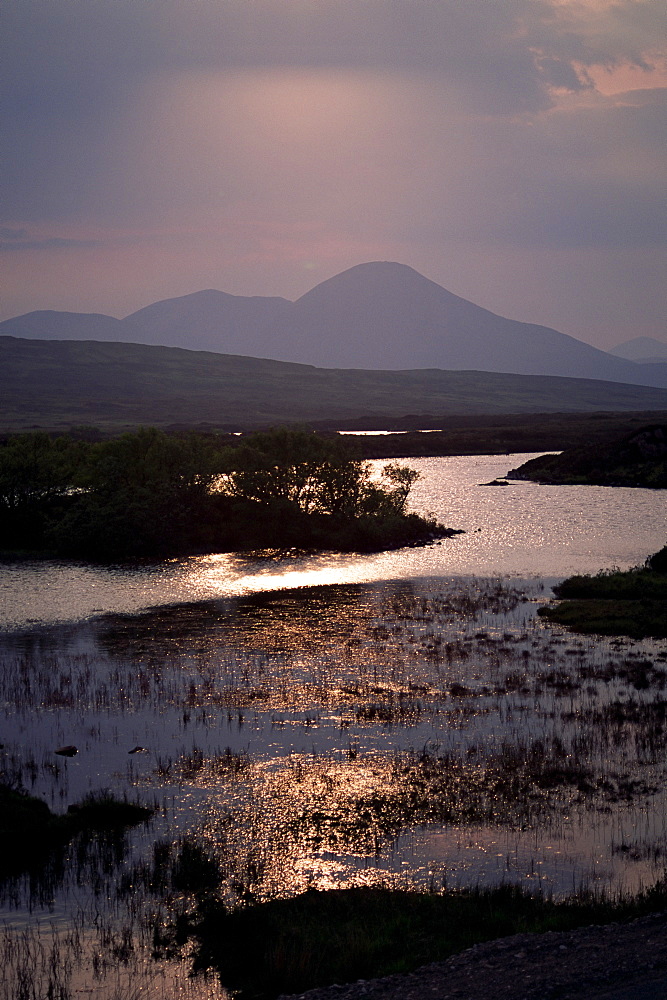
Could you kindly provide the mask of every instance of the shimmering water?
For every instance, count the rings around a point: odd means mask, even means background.
[[[74,848],[66,866],[43,883],[21,880],[4,888],[0,902],[12,927],[87,920],[97,927],[72,985],[81,994],[111,999],[117,986],[108,969],[95,970],[91,954],[125,954],[118,943],[125,927],[136,944],[128,970],[148,961],[141,920],[157,903],[145,886],[154,842],[177,845],[186,836],[220,864],[222,898],[235,903],[319,887],[374,883],[424,886],[492,884],[509,879],[565,895],[583,885],[615,892],[652,884],[664,872],[667,837],[665,754],[667,747],[667,644],[584,638],[543,625],[536,612],[557,576],[639,563],[665,543],[664,498],[658,492],[584,487],[484,486],[527,456],[410,460],[422,473],[412,504],[467,532],[434,546],[368,556],[212,556],[141,567],[105,568],[51,563],[5,565],[0,573],[4,634],[0,642],[0,706],[3,774],[61,810],[90,791],[106,788],[159,806],[150,829],[132,834],[114,860]],[[221,996],[216,986],[185,984],[177,967],[166,964],[141,974],[145,996]],[[71,760],[53,754],[62,743],[79,747]],[[12,979],[0,999],[14,998]],[[160,972],[159,989],[146,984]]]
[[[563,577],[574,572],[596,572],[602,567],[637,565],[664,544],[666,532],[665,498],[659,491],[595,487],[550,487],[517,481],[506,487],[479,486],[501,476],[533,455],[510,455],[415,459],[405,460],[423,474],[410,496],[414,510],[434,513],[443,523],[466,532],[433,546],[360,556],[327,553],[278,557],[226,554],[171,561],[144,567],[99,567],[48,562],[5,564],[0,570],[0,622],[4,628],[47,622],[77,620],[108,611],[133,611],[156,605],[296,587],[458,575]]]

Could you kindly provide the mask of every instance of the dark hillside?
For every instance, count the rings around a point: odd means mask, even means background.
[[[598,349],[558,330],[501,316],[458,296],[405,265],[385,260],[359,264],[322,282],[294,302],[278,297],[233,295],[211,289],[157,302],[119,320],[110,317],[47,311],[29,313],[0,323],[0,335],[36,339],[98,340],[162,346],[271,359],[339,370],[393,371],[434,370],[467,372],[476,371],[582,378],[667,388],[667,365],[639,363]]]
[[[284,423],[390,420],[401,414],[519,414],[523,413],[667,410],[667,389],[550,376],[510,375],[485,372],[428,370],[380,371],[320,369],[291,363],[143,345],[86,341],[43,341],[0,336],[0,432],[19,431],[35,427],[59,431],[82,423],[118,431],[139,426],[203,425],[219,429],[248,429]]]

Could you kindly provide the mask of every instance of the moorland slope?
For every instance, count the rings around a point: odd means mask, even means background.
[[[667,410],[667,390],[586,379],[504,374],[475,371],[414,370],[398,371],[336,370],[246,357],[133,344],[80,341],[53,341],[0,337],[0,432],[13,432],[37,427],[57,431],[84,424],[117,430],[139,426],[204,425],[229,430],[254,428],[289,422],[331,422],[385,419],[408,414],[477,414]]]

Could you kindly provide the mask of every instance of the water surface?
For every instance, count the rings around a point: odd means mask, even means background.
[[[431,512],[444,523],[466,532],[432,546],[368,555],[327,554],[279,556],[229,553],[169,561],[140,567],[104,567],[53,562],[3,564],[0,568],[0,622],[5,629],[45,622],[76,620],[107,611],[133,611],[156,605],[296,587],[455,575],[564,577],[575,572],[595,572],[604,567],[628,568],[641,562],[666,542],[664,496],[658,491],[625,488],[548,486],[516,481],[505,487],[483,486],[533,455],[509,455],[414,459],[404,460],[423,474],[411,493],[411,507],[420,512]]]
[[[433,888],[514,881],[564,896],[582,886],[614,893],[650,885],[663,874],[667,849],[667,650],[664,643],[580,637],[542,623],[536,609],[550,598],[553,579],[575,572],[636,565],[665,543],[664,496],[654,491],[589,487],[483,486],[530,456],[408,460],[422,472],[411,503],[466,533],[432,546],[371,555],[224,554],[138,566],[99,567],[66,563],[5,563],[0,569],[0,707],[2,776],[47,800],[57,811],[104,787],[158,807],[151,825],[118,843],[73,845],[65,864],[42,878],[20,879],[3,888],[0,904],[7,926],[3,953],[14,962],[40,954],[45,984],[53,954],[26,936],[51,923],[62,930],[59,961],[73,962],[69,993],[109,1000],[118,995],[120,969],[150,997],[217,998],[225,994],[216,984],[187,983],[182,966],[151,963],[150,914],[162,906],[188,905],[187,899],[157,900],[149,883],[156,857],[175,857],[186,839],[202,848],[220,865],[220,895],[233,905],[318,888],[370,883]],[[18,968],[14,963],[0,1000],[15,1000]],[[53,754],[64,743],[79,747],[71,760]]]

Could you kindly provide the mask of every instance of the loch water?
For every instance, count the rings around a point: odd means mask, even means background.
[[[587,486],[545,486],[516,480],[507,486],[485,486],[535,455],[507,455],[413,459],[402,460],[422,474],[411,492],[411,507],[417,511],[433,513],[442,523],[465,532],[434,546],[358,556],[343,554],[225,554],[167,561],[156,565],[104,567],[52,562],[10,563],[0,566],[0,626],[4,629],[80,620],[108,612],[132,612],[159,605],[236,596],[256,592],[334,584],[458,576],[536,576],[554,580],[577,572],[594,573],[604,567],[629,568],[663,545],[667,531],[667,509],[661,491]]]
[[[658,490],[545,486],[524,482],[488,486],[531,455],[406,459],[422,476],[413,489],[411,506],[465,532],[426,547],[369,555],[281,553],[221,554],[140,566],[103,567],[51,562],[0,565],[0,762],[3,778],[45,799],[56,812],[102,788],[155,806],[154,819],[113,848],[75,845],[62,868],[40,885],[24,876],[3,887],[4,949],[17,976],[16,935],[68,933],[89,925],[105,931],[79,933],[81,956],[68,981],[72,995],[120,996],[122,968],[146,986],[142,996],[222,997],[220,984],[188,981],[181,965],[149,962],[145,919],[164,908],[145,878],[159,851],[177,854],[186,841],[215,859],[221,874],[220,894],[232,905],[323,887],[375,884],[436,888],[513,881],[563,897],[582,888],[615,894],[651,885],[664,874],[667,831],[665,784],[667,643],[577,636],[542,622],[536,610],[552,598],[552,583],[568,574],[637,565],[666,542],[665,498]],[[114,943],[116,959],[102,958],[101,936]],[[54,755],[63,743],[79,748],[72,759]]]

